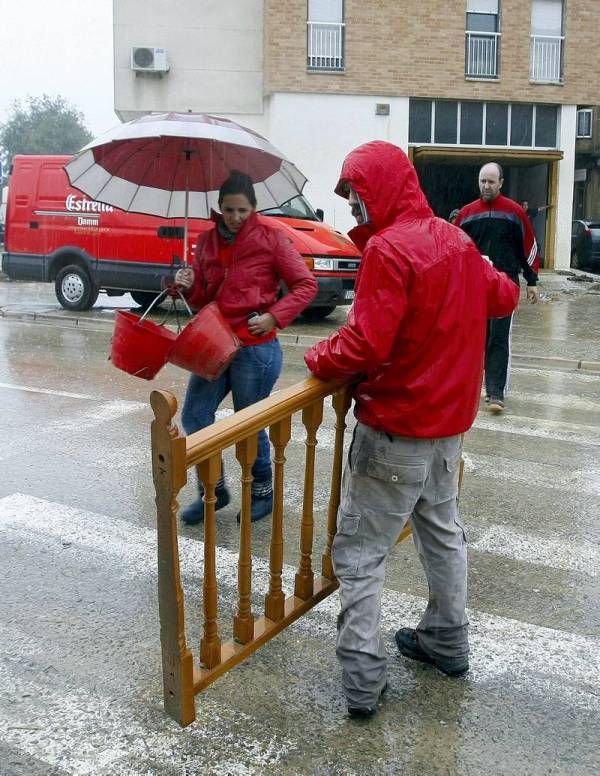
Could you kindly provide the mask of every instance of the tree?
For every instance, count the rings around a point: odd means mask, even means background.
[[[92,139],[92,135],[84,124],[84,116],[77,108],[71,105],[61,96],[51,97],[45,94],[40,97],[27,97],[24,107],[19,100],[13,102],[10,118],[0,126],[0,154],[8,163],[15,154],[73,154]]]

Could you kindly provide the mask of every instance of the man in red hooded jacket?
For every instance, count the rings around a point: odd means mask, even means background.
[[[429,602],[417,629],[401,628],[394,637],[402,655],[431,664],[450,676],[460,675],[468,670],[467,565],[464,530],[457,511],[458,480],[463,433],[472,426],[479,403],[487,319],[509,315],[518,303],[518,287],[484,259],[463,231],[434,216],[418,183],[416,172],[404,152],[390,143],[375,141],[356,148],[345,160],[336,192],[347,198],[359,225],[349,234],[363,252],[354,303],[344,326],[308,351],[304,360],[318,378],[350,377],[357,380],[354,390],[356,425],[344,474],[337,530],[332,549],[334,568],[340,583],[341,612],[338,621],[337,654],[342,667],[344,691],[351,717],[371,717],[386,686],[386,652],[380,630],[380,601],[387,557],[407,520],[412,517],[414,539],[429,582]]]

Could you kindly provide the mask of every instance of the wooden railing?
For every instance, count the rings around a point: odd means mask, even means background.
[[[195,720],[195,695],[274,636],[337,588],[331,560],[331,547],[336,528],[336,519],[340,496],[346,416],[351,402],[349,384],[342,381],[324,382],[309,378],[187,437],[181,435],[174,422],[177,406],[176,398],[168,392],[154,391],[150,397],[155,419],[152,424],[153,475],[156,492],[158,543],[158,585],[165,710],[183,726]],[[185,618],[177,533],[178,493],[187,481],[187,471],[195,466],[205,489],[203,604],[204,624],[197,663],[186,641]],[[233,616],[233,640],[221,643],[217,602],[219,571],[216,560],[217,534],[215,487],[220,477],[222,452],[232,446],[241,468],[241,517],[239,542],[237,608]],[[264,602],[264,615],[256,617],[251,608],[252,526],[250,517],[252,466],[256,458],[258,431],[268,428],[274,452],[274,506],[272,515],[269,560],[269,586]],[[292,416],[300,412],[305,434],[304,482],[298,565],[293,593],[286,596],[282,586],[285,458],[286,447],[291,438]],[[331,467],[326,539],[322,555],[320,573],[313,570],[313,539],[314,529],[313,498],[315,482],[317,432],[323,420],[324,399],[331,395],[335,421],[333,460]],[[407,526],[400,539],[411,533]]]

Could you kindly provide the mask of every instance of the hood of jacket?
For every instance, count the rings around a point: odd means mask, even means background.
[[[415,169],[405,153],[398,147],[390,143],[382,141],[373,141],[362,145],[350,152],[344,161],[338,183],[335,190],[338,195],[349,198],[348,183],[362,199],[367,209],[369,220],[368,224],[358,226],[353,232],[362,233],[360,242],[364,242],[365,232],[372,234],[390,225],[399,218],[418,219],[434,216],[420,185]]]

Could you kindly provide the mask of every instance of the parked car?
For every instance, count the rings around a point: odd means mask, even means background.
[[[12,279],[54,282],[57,299],[68,310],[86,310],[93,306],[101,289],[109,295],[120,295],[129,292],[137,304],[145,308],[155,299],[165,276],[171,274],[179,266],[183,239],[183,219],[166,219],[129,212],[90,199],[69,185],[64,166],[72,157],[66,156],[14,156],[8,190],[5,243],[2,259],[2,270]],[[319,320],[331,313],[337,305],[351,305],[361,257],[357,248],[349,239],[324,222],[303,196],[297,196],[281,207],[263,211],[299,250],[318,283],[318,295],[303,314],[306,319]],[[189,256],[193,253],[198,236],[210,227],[210,220],[192,218],[189,223]]]
[[[600,221],[582,220],[577,220],[572,222],[571,249],[571,267],[578,269],[587,269],[591,271],[600,270]]]

